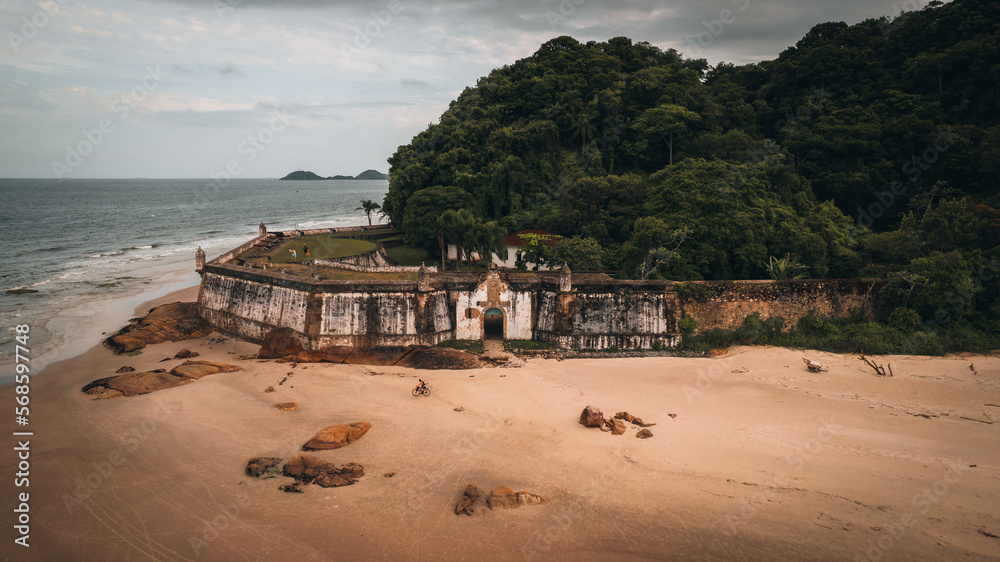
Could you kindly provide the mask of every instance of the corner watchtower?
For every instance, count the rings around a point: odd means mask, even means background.
[[[266,226],[262,221],[259,226],[259,236],[262,237],[266,236],[267,232],[267,230]]]

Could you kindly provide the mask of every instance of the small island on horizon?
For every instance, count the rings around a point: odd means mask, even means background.
[[[303,171],[301,170],[293,172],[280,179],[283,180],[385,180],[390,179],[388,175],[372,169],[369,169],[355,176],[341,175],[336,175],[328,177],[323,177],[310,171]]]

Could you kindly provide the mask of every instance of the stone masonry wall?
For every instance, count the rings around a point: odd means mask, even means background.
[[[821,317],[847,317],[858,310],[868,313],[870,303],[881,287],[881,282],[873,280],[844,279],[838,280],[735,281],[731,282],[704,282],[676,284],[680,314],[690,316],[696,323],[695,333],[700,333],[716,328],[735,329],[741,326],[745,318],[756,311],[762,319],[779,316],[784,319],[786,329],[794,327],[801,318],[812,312]]]

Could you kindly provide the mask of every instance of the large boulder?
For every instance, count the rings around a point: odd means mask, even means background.
[[[123,328],[105,340],[104,344],[118,354],[127,353],[143,349],[145,346],[169,341],[174,342],[205,337],[213,331],[212,327],[198,315],[198,303],[186,303],[176,302],[154,308],[143,318]]]
[[[588,405],[581,413],[579,423],[583,424],[586,427],[601,427],[605,422],[602,411],[596,407]]]
[[[455,509],[456,514],[474,515],[474,511],[473,504],[479,496],[478,487],[474,484],[470,483],[467,486]]]
[[[247,475],[254,477],[260,477],[279,464],[283,459],[276,457],[257,457],[249,461],[246,468]]]
[[[188,378],[197,380],[209,375],[239,371],[242,369],[236,366],[205,361],[187,361],[171,369],[170,373],[175,376]]]
[[[359,365],[367,365],[390,366],[397,363],[412,351],[412,348],[407,346],[379,346],[381,347],[363,348],[356,348],[344,361],[345,364]]]
[[[316,450],[335,449],[343,447],[357,440],[367,432],[371,427],[371,423],[367,422],[355,422],[348,424],[339,424],[328,426],[319,432],[305,444],[302,447],[303,450]]]
[[[258,352],[258,357],[262,359],[271,359],[297,356],[304,350],[300,336],[291,328],[283,327],[270,330],[264,337],[263,345]]]
[[[102,398],[108,398],[122,396],[133,396],[145,394],[190,383],[193,379],[178,377],[165,372],[142,372],[138,373],[128,373],[113,377],[102,378],[89,383],[82,388],[82,392]]]
[[[514,508],[518,507],[517,497],[514,491],[508,487],[504,486],[495,487],[487,500],[490,510]]]
[[[352,463],[339,467],[318,457],[310,455],[297,455],[287,462],[283,470],[283,474],[293,478],[300,483],[313,483],[322,487],[338,487],[354,484],[364,473],[364,468],[360,465]]]
[[[437,370],[452,370],[481,368],[484,364],[475,356],[459,350],[436,347],[418,347],[398,361],[395,366],[409,367],[414,369]]]

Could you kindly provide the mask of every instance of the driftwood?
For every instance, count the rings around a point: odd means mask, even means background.
[[[806,358],[803,358],[804,363],[809,371],[814,373],[824,371],[828,371],[828,367],[825,366],[817,362],[810,360]]]
[[[885,377],[890,377],[894,376],[891,368],[891,364],[888,364],[888,373],[885,367],[886,366],[878,365],[861,354],[860,358],[874,370],[877,375]]]

